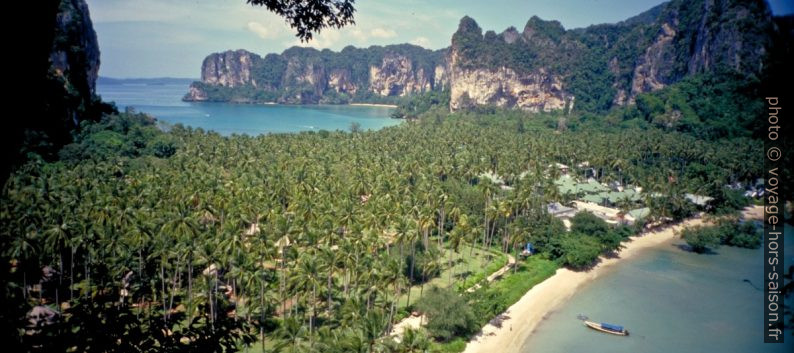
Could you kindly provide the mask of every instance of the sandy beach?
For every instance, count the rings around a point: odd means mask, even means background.
[[[383,104],[365,103],[351,103],[347,105],[356,106],[363,106],[380,107],[395,108],[399,107],[397,105],[389,104]]]
[[[479,334],[468,343],[464,352],[469,353],[483,352],[488,353],[499,352],[504,353],[519,352],[522,345],[546,315],[568,300],[576,291],[579,287],[605,273],[614,265],[624,259],[630,258],[647,249],[668,243],[675,238],[678,231],[685,227],[703,224],[704,220],[698,216],[673,225],[656,230],[645,232],[623,243],[624,248],[620,251],[617,257],[611,258],[602,257],[597,265],[588,271],[574,271],[564,268],[558,269],[554,275],[531,289],[517,302],[504,313],[510,318],[503,321],[500,329],[490,324],[486,325]],[[748,209],[744,213],[746,218],[757,218],[759,213],[763,216],[763,210],[759,205]]]

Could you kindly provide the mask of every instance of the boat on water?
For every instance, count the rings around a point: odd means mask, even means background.
[[[628,336],[629,332],[622,326],[605,323],[598,323],[590,321],[584,320],[585,325],[591,328],[599,331],[616,335],[624,336]]]

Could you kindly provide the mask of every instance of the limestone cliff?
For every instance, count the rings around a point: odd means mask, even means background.
[[[533,112],[563,109],[569,99],[569,95],[564,91],[561,76],[552,74],[544,67],[523,71],[518,71],[510,66],[508,61],[488,61],[486,65],[478,62],[479,52],[471,47],[485,41],[501,40],[509,45],[520,41],[534,40],[532,31],[528,26],[523,34],[519,34],[513,27],[509,28],[501,35],[501,39],[488,39],[496,33],[490,32],[483,37],[480,27],[471,19],[466,16],[461,22],[458,30],[453,37],[450,58],[450,110],[456,110],[469,108],[480,105],[491,105],[508,108],[517,108]]]
[[[3,145],[3,165],[0,172],[0,184],[4,181],[10,170],[26,161],[31,152],[49,160],[55,159],[60,148],[70,142],[81,121],[99,119],[102,113],[113,111],[111,107],[101,103],[96,95],[96,82],[100,63],[97,37],[92,24],[86,0],[14,1],[14,6],[21,5],[24,9],[16,9],[6,12],[10,14],[24,14],[26,25],[34,30],[20,34],[10,34],[11,42],[6,45],[14,50],[14,66],[5,72],[9,82],[13,82],[11,103],[24,108],[24,119],[11,119],[5,123],[0,140]]]
[[[279,55],[271,54],[264,58],[244,50],[229,51],[209,55],[203,62],[200,82],[193,83],[183,100],[194,101],[274,102],[285,103],[345,103],[357,101],[379,101],[388,102],[389,98],[400,97],[442,88],[450,82],[447,77],[443,51],[432,51],[408,44],[360,49],[349,47],[340,52],[293,47]]]
[[[687,75],[691,75],[719,70],[733,70],[749,76],[759,76],[765,68],[764,64],[767,52],[771,44],[771,36],[775,30],[771,13],[764,1],[699,0],[686,2],[676,1],[667,4],[654,24],[657,32],[653,40],[638,59],[635,67],[630,89],[629,103],[633,102],[638,94],[657,90],[677,81]]]
[[[50,57],[51,73],[62,81],[66,88],[76,94],[78,99],[89,102],[96,93],[96,84],[100,62],[100,53],[96,34],[93,28],[86,0],[61,0],[55,19],[55,30]]]
[[[212,84],[230,87],[242,86],[248,84],[256,85],[251,76],[254,55],[244,50],[238,50],[236,51],[229,51],[222,53],[215,53],[205,58],[202,65],[201,76],[202,81],[208,84]]]
[[[450,90],[450,106],[451,110],[470,108],[479,105],[491,105],[500,107],[517,108],[534,112],[542,111],[546,112],[565,108],[567,95],[562,88],[562,82],[558,76],[550,75],[543,69],[530,73],[520,75],[510,68],[501,67],[494,70],[486,69],[477,69],[455,68],[456,60],[453,52],[452,67],[452,82]]]
[[[370,82],[370,90],[375,93],[382,96],[402,96],[429,91],[433,88],[433,72],[426,73],[423,68],[414,69],[411,59],[403,55],[388,55],[383,58],[380,66],[370,66],[369,72]]]
[[[667,65],[671,60],[671,56],[675,55],[672,51],[672,47],[671,43],[676,35],[675,27],[677,23],[666,23],[661,25],[658,35],[652,44],[646,48],[645,52],[638,60],[634,69],[628,102],[633,103],[637,95],[641,93],[658,90],[664,87],[670,80],[671,72],[673,68],[671,65]],[[622,97],[622,88],[615,97],[615,102],[621,105],[627,100]]]
[[[598,25],[566,31],[558,21],[545,21],[532,16],[521,33],[512,26],[498,35],[491,31],[483,32],[472,18],[464,17],[452,39],[450,50],[451,92],[450,108],[454,110],[473,105],[493,105],[539,111],[562,109],[575,97],[578,109],[604,112],[613,106],[633,103],[637,95],[661,89],[690,75],[730,71],[753,77],[761,77],[775,28],[768,5],[762,0],[673,0],[620,23]]]

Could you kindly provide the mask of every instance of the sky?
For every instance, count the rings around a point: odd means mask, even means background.
[[[348,45],[359,47],[404,43],[411,43],[431,49],[447,48],[460,20],[465,14],[474,18],[483,29],[499,32],[512,25],[521,30],[531,16],[536,15],[545,20],[558,20],[567,29],[602,23],[614,23],[636,15],[664,1],[661,0],[361,0],[356,1],[355,24],[339,29],[325,29],[310,42],[302,43],[295,37],[295,33],[282,18],[269,12],[263,8],[247,5],[245,0],[86,0],[99,41],[101,54],[100,76],[121,78],[162,77],[199,78],[202,60],[210,53],[228,50],[245,49],[261,55],[274,52],[279,53],[292,46],[298,45],[339,50]],[[794,0],[771,0],[770,4],[775,14],[794,13]]]

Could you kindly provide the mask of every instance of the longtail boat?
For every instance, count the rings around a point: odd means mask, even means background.
[[[623,336],[628,336],[629,332],[622,326],[605,323],[598,323],[590,321],[585,320],[584,323],[587,326],[593,329],[603,332]]]

